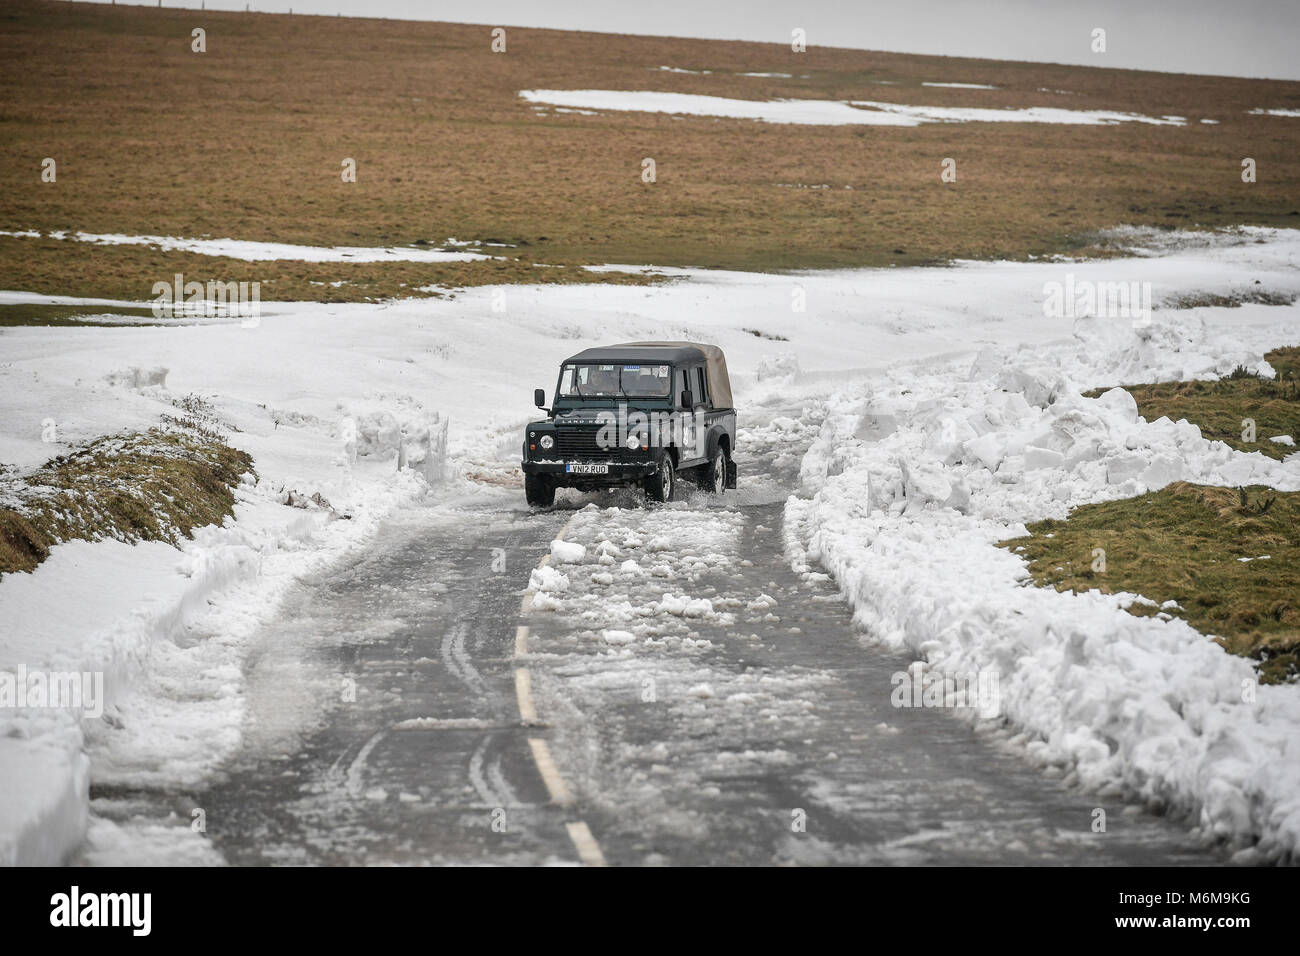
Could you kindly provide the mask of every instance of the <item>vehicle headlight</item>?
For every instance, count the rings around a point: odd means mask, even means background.
[[[639,450],[643,444],[643,436],[634,433],[628,436],[626,442],[626,447],[631,450]]]
[[[550,450],[554,445],[554,437],[548,434],[549,435],[543,435],[539,440],[540,447],[544,450]]]

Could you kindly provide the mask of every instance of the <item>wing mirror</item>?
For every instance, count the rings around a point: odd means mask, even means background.
[[[539,408],[545,408],[546,398],[544,389],[536,388],[534,391],[534,403]]]
[[[694,409],[694,397],[692,392],[690,389],[686,389],[681,392],[680,399],[681,408]]]

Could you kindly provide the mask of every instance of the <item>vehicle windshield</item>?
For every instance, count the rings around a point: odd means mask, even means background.
[[[559,396],[567,398],[611,397],[644,398],[665,398],[669,396],[671,387],[670,365],[616,364],[571,364],[563,366],[559,391]]]

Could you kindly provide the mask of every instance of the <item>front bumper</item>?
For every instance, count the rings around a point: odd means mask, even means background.
[[[527,460],[521,462],[521,467],[525,474],[544,476],[551,479],[558,487],[595,487],[633,483],[658,474],[658,462],[648,459],[637,461],[603,461],[599,462],[546,460],[531,461]],[[603,474],[574,473],[567,470],[568,465],[602,464],[608,466],[608,472]]]

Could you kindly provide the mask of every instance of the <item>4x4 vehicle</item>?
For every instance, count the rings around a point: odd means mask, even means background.
[[[736,468],[731,456],[736,443],[736,418],[725,360],[719,347],[685,342],[638,342],[588,349],[563,361],[552,408],[547,409],[544,389],[535,389],[534,401],[549,417],[526,426],[522,465],[528,504],[545,507],[553,504],[556,488],[569,487],[585,490],[640,484],[650,500],[663,501],[673,498],[679,475],[688,475],[707,491],[718,494],[736,486]]]

